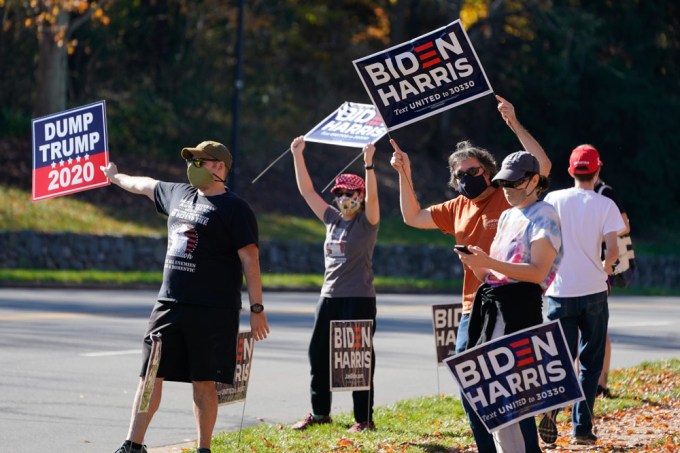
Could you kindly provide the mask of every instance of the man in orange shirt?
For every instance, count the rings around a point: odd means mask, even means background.
[[[394,150],[390,165],[399,173],[400,197],[400,206],[404,222],[410,226],[422,229],[438,229],[444,233],[453,235],[457,244],[478,246],[488,253],[495,234],[500,214],[510,206],[501,190],[491,182],[498,170],[495,158],[486,150],[474,146],[468,141],[459,142],[448,160],[451,176],[449,185],[460,193],[458,197],[425,209],[421,208],[414,191],[408,154],[402,151],[395,141],[390,140]],[[518,121],[512,104],[500,96],[496,96],[501,117],[517,136],[524,149],[536,157],[539,163],[541,176],[547,177],[551,168],[551,162],[540,145]],[[456,353],[466,350],[468,339],[467,330],[472,303],[477,289],[481,283],[470,269],[464,267],[463,300],[463,314],[459,325],[456,347]],[[493,439],[476,415],[462,398],[463,405],[468,415],[478,449],[480,453],[496,452]],[[533,432],[535,437],[536,429],[534,425]],[[534,422],[529,419],[523,422]]]

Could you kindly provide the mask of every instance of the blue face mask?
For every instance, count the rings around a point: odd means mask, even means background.
[[[483,173],[477,176],[464,175],[459,182],[458,190],[462,195],[471,200],[476,198],[483,193],[488,186]]]

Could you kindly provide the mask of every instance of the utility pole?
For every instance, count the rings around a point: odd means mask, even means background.
[[[236,190],[237,176],[237,156],[239,155],[240,127],[240,96],[243,86],[242,74],[243,46],[243,28],[244,0],[238,0],[237,37],[236,35],[235,54],[236,60],[235,64],[234,83],[234,89],[232,99],[232,129],[230,150],[233,158],[230,186],[232,190]]]

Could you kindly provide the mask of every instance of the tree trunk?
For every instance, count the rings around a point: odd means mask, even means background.
[[[400,44],[404,39],[404,31],[406,18],[407,0],[398,0],[391,5],[390,10],[390,44],[395,45]]]
[[[37,117],[65,110],[66,102],[67,74],[68,70],[67,61],[67,46],[64,41],[61,46],[55,39],[58,30],[66,30],[69,23],[69,13],[61,12],[58,16],[56,26],[46,26],[38,32],[38,38],[39,52],[36,73],[37,90],[34,106],[34,115]]]

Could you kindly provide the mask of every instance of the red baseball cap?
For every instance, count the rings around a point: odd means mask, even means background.
[[[600,159],[599,153],[592,145],[584,144],[573,149],[569,161],[569,174],[586,174],[595,173],[603,164]]]
[[[342,174],[335,179],[335,184],[331,190],[331,194],[332,193],[339,189],[354,190],[359,190],[363,191],[365,187],[364,179],[359,176],[352,174]]]

